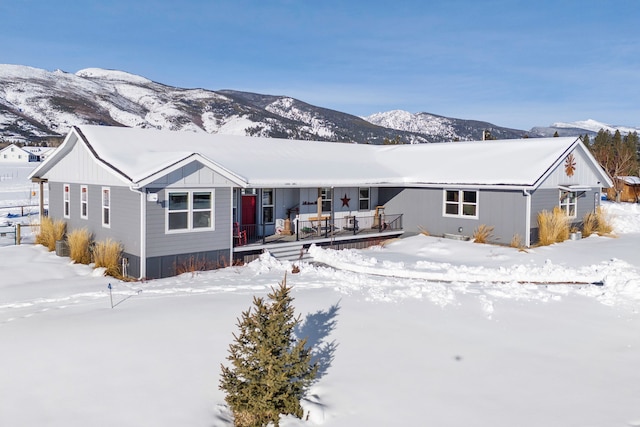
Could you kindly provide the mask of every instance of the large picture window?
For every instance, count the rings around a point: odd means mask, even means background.
[[[173,231],[205,230],[213,228],[213,191],[177,191],[175,192],[169,192],[167,198],[167,231]]]
[[[63,187],[63,217],[68,218],[70,217],[70,185],[68,184],[64,184]]]
[[[85,184],[80,187],[80,217],[84,219],[88,219],[88,188]]]
[[[474,190],[445,190],[444,197],[444,216],[461,216],[478,218],[478,192]]]
[[[569,218],[575,218],[577,214],[577,201],[578,197],[576,192],[569,191],[565,191],[561,190],[560,193],[559,206]]]
[[[110,200],[110,188],[104,187],[102,189],[102,225],[105,227],[110,227],[111,221],[111,215],[110,209],[111,205]]]

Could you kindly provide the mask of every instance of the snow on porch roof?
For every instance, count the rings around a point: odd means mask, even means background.
[[[621,180],[628,185],[640,185],[640,177],[632,176],[616,176],[616,180],[617,179]]]
[[[284,186],[423,185],[534,186],[550,167],[566,154],[578,138],[545,138],[407,145],[375,145],[293,140],[200,133],[86,125],[78,127],[98,157],[125,175],[135,184],[159,173],[191,155],[198,154],[230,173],[248,187]]]

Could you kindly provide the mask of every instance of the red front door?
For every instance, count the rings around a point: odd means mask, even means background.
[[[256,224],[256,195],[242,195],[241,225],[252,225]]]

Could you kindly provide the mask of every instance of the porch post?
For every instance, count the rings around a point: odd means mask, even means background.
[[[43,182],[44,182],[41,178],[39,181],[39,212],[40,220],[39,220],[41,223],[43,216],[44,218],[44,194],[43,187],[44,189]]]

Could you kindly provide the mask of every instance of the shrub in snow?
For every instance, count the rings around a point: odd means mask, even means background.
[[[486,243],[492,237],[494,228],[493,226],[488,226],[484,224],[481,224],[474,230],[473,237],[475,243]]]
[[[542,246],[563,242],[569,238],[569,221],[567,216],[561,208],[555,207],[552,212],[544,210],[538,213],[537,217],[539,229],[538,244]]]
[[[122,278],[122,274],[120,270],[120,264],[122,252],[122,245],[114,240],[108,238],[103,241],[96,242],[93,251],[93,255],[95,266],[95,268],[105,268],[105,274],[111,276],[118,278]]]
[[[280,415],[293,415],[301,419],[304,412],[299,402],[316,376],[318,365],[311,363],[311,349],[306,348],[306,339],[297,340],[294,335],[294,329],[300,321],[300,317],[295,317],[289,288],[286,284],[286,278],[268,296],[268,303],[262,298],[253,297],[253,307],[242,313],[238,323],[239,333],[234,335],[234,342],[230,345],[227,360],[231,363],[230,367],[223,366],[219,388],[226,393],[225,399],[234,415],[234,424],[238,427],[263,427],[271,422],[278,427]]]
[[[85,227],[80,229],[76,229],[67,234],[67,240],[69,247],[69,251],[70,257],[75,263],[88,264],[91,262],[91,254],[90,250],[91,240],[91,234]]]
[[[609,217],[605,211],[601,206],[597,206],[596,213],[597,231],[599,235],[605,235],[609,234],[613,232],[613,226]]]
[[[63,239],[66,229],[66,223],[61,220],[53,220],[49,217],[42,217],[40,225],[40,229],[36,237],[36,244],[40,244],[48,248],[50,252],[55,250],[56,241]]]

